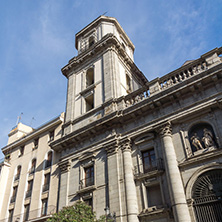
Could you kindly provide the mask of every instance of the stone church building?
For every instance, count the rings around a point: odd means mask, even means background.
[[[70,59],[67,65],[61,69],[68,82],[67,92],[66,111],[54,119],[34,130],[30,127],[20,123],[9,133],[8,145],[2,148],[5,158],[0,164],[0,222],[45,221],[52,213],[57,212],[65,206],[72,205],[78,200],[84,201],[91,206],[98,216],[105,214],[115,222],[222,222],[222,217],[222,56],[222,48],[216,48],[203,55],[198,59],[186,62],[179,68],[159,78],[149,81],[135,64],[133,56],[135,47],[116,19],[111,17],[100,16],[75,35],[75,45],[79,55]]]

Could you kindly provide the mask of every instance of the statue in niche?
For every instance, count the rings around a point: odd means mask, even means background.
[[[194,146],[194,148],[195,146],[197,150],[203,149],[203,147],[200,141],[200,139],[197,135],[197,133],[194,133],[192,137],[191,138],[192,143]]]
[[[203,136],[202,140],[204,143],[205,148],[210,148],[208,147],[214,146],[213,135],[211,131],[206,128],[204,128],[203,131]]]

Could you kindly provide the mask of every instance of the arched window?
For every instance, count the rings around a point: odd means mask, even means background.
[[[86,73],[86,87],[90,86],[90,85],[94,84],[94,68],[89,68]]]
[[[90,47],[95,43],[95,39],[92,35],[89,39],[89,47]]]
[[[31,174],[35,173],[36,163],[36,159],[33,159],[32,161],[31,168],[29,174]]]
[[[45,168],[51,167],[52,163],[52,151],[51,151],[49,152],[48,153],[46,163]]]
[[[221,169],[217,169],[215,170],[211,170],[204,173],[199,176],[194,184],[192,191],[192,197],[194,201],[193,204],[195,214],[197,222],[218,222],[222,221],[222,213],[221,215],[222,209],[222,171]]]
[[[201,150],[209,148],[216,148],[217,146],[216,138],[212,126],[207,123],[201,123],[195,125],[190,129],[188,134],[191,147],[193,153],[199,150]]]
[[[18,180],[19,180],[21,172],[21,167],[20,164],[17,168],[17,172],[14,179],[15,181]]]

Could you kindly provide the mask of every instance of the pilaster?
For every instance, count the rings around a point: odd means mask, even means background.
[[[60,181],[59,204],[59,209],[60,211],[63,207],[68,205],[68,196],[69,186],[70,168],[71,164],[70,160],[66,160],[59,163],[60,173]]]

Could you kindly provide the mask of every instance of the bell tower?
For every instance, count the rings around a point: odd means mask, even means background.
[[[72,123],[77,118],[82,116],[110,100],[115,99],[128,94],[144,86],[148,81],[135,64],[133,55],[135,47],[118,22],[115,18],[104,16],[100,16],[76,34],[75,39],[75,46],[78,51],[78,55],[70,60],[66,66],[62,68],[62,72],[68,79],[66,114],[64,129],[64,134],[68,134],[73,131],[68,125]]]

